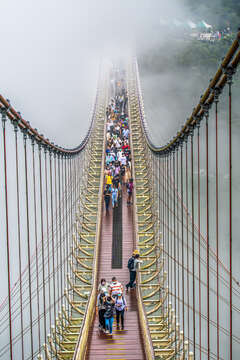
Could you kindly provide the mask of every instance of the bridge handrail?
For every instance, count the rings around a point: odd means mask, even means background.
[[[137,299],[139,318],[140,325],[142,333],[142,339],[144,343],[144,349],[145,355],[147,360],[150,360],[154,358],[154,353],[153,346],[148,325],[146,313],[143,302],[142,293],[140,287],[140,280],[141,274],[138,273],[137,276],[136,291],[137,289]],[[137,212],[136,191],[136,187],[133,192],[133,213],[134,235],[134,248],[139,250],[138,245],[139,241],[138,236],[138,221]],[[136,184],[135,171],[134,158],[134,154],[132,151],[132,176],[134,180],[134,184]],[[131,112],[129,108],[128,118],[129,117],[130,132],[132,135],[131,116]],[[132,136],[130,136],[130,146],[133,150]]]
[[[39,133],[37,129],[34,129],[28,121],[24,120],[19,112],[18,113],[12,105],[11,107],[10,100],[6,99],[0,94],[0,113],[5,114],[11,122],[16,124],[21,131],[26,131],[30,137],[32,137],[36,142],[40,143],[44,146],[46,146],[49,150],[59,154],[71,156],[76,155],[82,151],[85,147],[90,137],[92,129],[93,129],[96,112],[96,105],[98,100],[99,94],[99,78],[98,83],[96,95],[93,108],[91,117],[91,121],[87,133],[82,141],[77,147],[73,148],[65,148],[55,144],[43,135]]]
[[[95,314],[95,310],[97,294],[97,275],[99,258],[99,254],[101,231],[101,223],[103,203],[103,198],[102,194],[104,186],[104,157],[106,145],[105,141],[103,141],[102,159],[101,170],[99,191],[98,204],[98,211],[96,231],[96,236],[94,254],[94,258],[92,268],[93,269],[92,274],[93,274],[92,279],[92,288],[86,308],[82,326],[80,332],[75,350],[73,360],[84,360],[86,355],[87,348],[87,344],[89,333],[90,328],[92,324],[93,318]],[[106,127],[104,123],[104,140],[106,137]]]
[[[144,108],[142,100],[142,96],[137,59],[136,59],[134,64],[136,72],[137,92],[140,111],[141,122],[149,148],[154,152],[160,154],[165,154],[177,146],[189,135],[190,128],[200,122],[204,116],[207,114],[210,107],[214,101],[216,96],[218,97],[227,82],[229,77],[232,78],[240,62],[240,30],[236,37],[213,78],[205,91],[196,107],[194,108],[192,113],[182,128],[167,144],[160,146],[154,144],[150,137],[147,123],[144,114]]]

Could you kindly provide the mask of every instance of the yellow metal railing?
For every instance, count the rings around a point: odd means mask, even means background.
[[[154,352],[151,338],[148,326],[147,325],[147,320],[142,297],[140,286],[139,287],[140,281],[139,277],[138,275],[137,282],[137,300],[138,306],[139,318],[144,345],[145,355],[147,360],[151,360],[154,359]],[[133,195],[133,222],[135,227],[134,228],[134,244],[136,248],[137,246],[139,239],[137,239],[138,229],[137,209],[136,204],[136,190],[134,190]],[[134,155],[133,151],[132,152],[132,176],[134,180],[134,184],[136,184],[135,174]],[[129,120],[130,134],[133,134],[132,133],[131,120],[131,114],[129,110],[128,118],[129,116]],[[130,146],[132,150],[133,148],[132,137],[132,135],[130,135]],[[128,92],[129,94],[129,90],[128,88]]]
[[[97,293],[97,275],[98,267],[99,253],[101,230],[101,225],[102,211],[103,199],[102,195],[104,183],[103,184],[104,178],[104,162],[105,148],[106,128],[104,123],[104,136],[102,154],[101,175],[99,191],[98,206],[98,214],[96,234],[96,238],[95,245],[93,266],[92,267],[93,271],[93,275],[92,277],[93,281],[92,285],[92,289],[86,309],[85,315],[83,321],[83,325],[80,332],[79,337],[74,356],[73,360],[84,360],[86,355],[88,339],[90,327],[91,327],[95,312],[95,308]]]

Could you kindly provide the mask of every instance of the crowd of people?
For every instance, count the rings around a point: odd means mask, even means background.
[[[118,206],[118,202],[122,195],[122,192],[125,186],[127,189],[127,204],[130,205],[132,200],[133,182],[131,174],[131,152],[129,140],[130,133],[127,110],[127,105],[128,99],[123,79],[116,82],[114,90],[114,95],[106,109],[106,114],[107,120],[106,127],[106,148],[105,169],[104,173],[105,177],[105,182],[104,197],[106,209],[106,214],[108,214],[110,202],[113,209]]]
[[[198,40],[208,42],[215,42],[226,38],[232,35],[232,33],[229,27],[226,28],[222,30],[218,30],[214,31],[212,28],[207,31],[197,32],[193,32],[191,35],[191,37],[195,38]]]
[[[117,330],[120,330],[120,318],[121,320],[121,330],[124,330],[124,314],[127,309],[127,303],[125,298],[123,294],[123,288],[122,284],[118,281],[116,277],[112,277],[112,281],[109,285],[105,279],[101,279],[98,290],[99,292],[97,300],[97,309],[99,317],[99,329],[107,334],[112,334],[113,326],[114,316],[116,313]]]
[[[97,306],[97,311],[99,318],[99,329],[105,333],[112,335],[113,329],[113,325],[115,314],[116,316],[116,326],[117,330],[124,330],[124,319],[125,311],[127,311],[127,302],[124,293],[123,285],[118,281],[116,277],[113,277],[111,283],[109,283],[103,278],[100,282],[98,289]],[[126,293],[131,289],[135,288],[136,273],[138,269],[139,263],[141,263],[139,252],[135,250],[132,255],[132,256],[128,261],[128,265],[130,280],[128,284],[126,284]]]
[[[115,80],[111,80],[111,91],[112,97],[110,102],[106,109],[106,116],[107,120],[106,127],[106,150],[104,178],[104,197],[106,209],[106,214],[108,214],[110,204],[112,204],[112,208],[118,207],[118,203],[123,191],[127,191],[127,206],[132,204],[133,181],[131,170],[131,152],[129,139],[130,135],[127,104],[128,100],[125,83],[120,74],[117,77],[115,73]],[[117,330],[124,330],[124,316],[127,309],[127,302],[124,293],[124,287],[114,276],[110,284],[103,278],[99,284],[97,302],[97,311],[99,318],[99,329],[106,334],[112,334],[113,328],[114,317],[116,317],[116,324]],[[136,273],[140,262],[139,257],[139,253],[136,249],[128,261],[129,278],[129,283],[125,285],[126,292],[135,287]]]

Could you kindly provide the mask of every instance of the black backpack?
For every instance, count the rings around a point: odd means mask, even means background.
[[[134,257],[130,257],[132,258],[129,258],[127,267],[128,267],[129,270],[133,270],[134,266]]]

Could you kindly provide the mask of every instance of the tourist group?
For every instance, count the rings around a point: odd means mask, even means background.
[[[133,181],[131,173],[131,162],[130,135],[129,122],[127,110],[127,104],[128,100],[125,83],[121,78],[111,82],[112,87],[111,92],[113,96],[109,104],[106,109],[106,116],[107,120],[106,127],[106,150],[104,178],[104,198],[106,210],[106,215],[108,215],[110,205],[114,209],[118,207],[119,201],[122,197],[122,193],[126,188],[127,194],[127,206],[132,204]],[[97,311],[99,318],[99,328],[102,332],[112,335],[114,318],[116,314],[117,330],[124,331],[124,315],[127,310],[127,302],[124,293],[124,287],[114,276],[109,284],[105,278],[101,279],[98,290],[97,305]],[[135,287],[136,271],[140,262],[139,257],[139,253],[136,249],[128,261],[129,278],[129,282],[125,287],[127,292]]]

